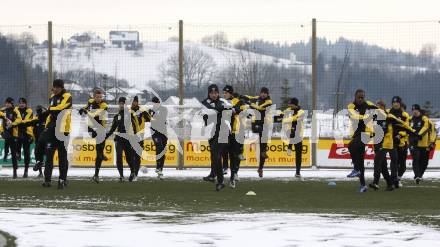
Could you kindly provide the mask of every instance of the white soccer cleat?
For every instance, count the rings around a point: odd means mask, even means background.
[[[292,155],[292,150],[288,148],[287,151],[287,155],[290,156]]]

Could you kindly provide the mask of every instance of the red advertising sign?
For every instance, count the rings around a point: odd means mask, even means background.
[[[351,157],[348,148],[348,144],[339,145],[335,143],[333,143],[330,148],[328,158],[331,159],[351,159]],[[373,160],[374,158],[374,149],[372,144],[370,144],[365,146],[365,159],[368,160]],[[430,151],[429,155],[429,159],[433,159],[434,153],[434,149]],[[408,150],[408,159],[412,159],[411,155],[410,154]]]

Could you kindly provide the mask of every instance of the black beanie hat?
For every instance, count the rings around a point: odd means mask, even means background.
[[[398,96],[394,96],[392,99],[392,103],[400,103],[401,104],[402,103],[402,99]]]
[[[138,96],[134,96],[133,101],[134,103],[134,101],[139,102],[139,100]]]
[[[62,88],[64,88],[64,81],[61,79],[55,79],[53,82],[53,87]]]
[[[119,103],[126,103],[126,98],[124,97],[120,97],[118,100]]]
[[[412,110],[416,110],[421,111],[421,108],[419,104],[415,104],[412,106]]]
[[[223,89],[224,92],[227,92],[232,94],[234,91],[232,86],[230,85],[226,85]]]
[[[295,98],[291,98],[288,103],[289,104],[296,105],[294,106],[299,106],[299,100],[298,99],[294,97]]]
[[[14,103],[14,99],[10,97],[9,97],[5,99],[5,103],[8,103],[13,104]]]
[[[262,87],[260,91],[260,93],[264,93],[269,94],[269,89],[266,87]]]
[[[217,85],[215,84],[211,84],[210,86],[209,84],[208,90],[208,94],[213,91],[217,91],[218,93],[219,90]]]

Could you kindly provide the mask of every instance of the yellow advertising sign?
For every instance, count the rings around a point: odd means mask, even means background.
[[[156,148],[153,141],[151,140],[144,140],[144,152],[143,152],[141,164],[146,165],[156,165]],[[175,141],[172,141],[168,140],[167,146],[167,150],[165,156],[165,166],[172,166],[176,167],[178,163],[178,142],[174,140]]]
[[[210,166],[210,150],[208,141],[184,141],[184,162],[185,166],[202,167]],[[265,161],[265,166],[270,167],[291,167],[295,165],[295,155],[293,151],[290,157],[287,153],[288,144],[279,139],[277,140],[271,140],[267,146],[267,155],[270,157]],[[257,152],[257,142],[252,142],[254,143],[245,144],[243,154],[246,158],[246,160],[241,161],[241,166],[258,167],[258,162],[256,154]],[[302,159],[302,167],[311,167],[310,156],[310,145],[308,140],[303,140]]]
[[[72,156],[68,158],[70,158],[70,162],[75,165],[80,166],[89,166],[94,167],[95,162],[96,158],[96,144],[95,139],[88,138],[86,139],[75,139],[72,141],[73,151]],[[114,144],[112,140],[107,140],[104,149],[104,156],[106,156],[108,160],[102,162],[102,166],[114,166],[115,162],[114,157],[115,157],[114,150]],[[54,161],[58,162],[58,157],[56,154]]]

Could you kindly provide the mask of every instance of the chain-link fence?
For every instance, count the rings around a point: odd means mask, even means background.
[[[221,89],[226,84],[232,85],[239,94],[257,95],[261,86],[269,87],[272,99],[279,109],[283,109],[288,99],[292,97],[299,98],[301,106],[312,114],[312,94],[316,95],[316,110],[323,110],[317,126],[318,134],[323,137],[332,135],[332,131],[336,128],[348,133],[348,122],[346,117],[335,121],[330,109],[340,110],[353,100],[354,91],[362,87],[371,101],[382,99],[389,103],[394,94],[401,96],[408,107],[415,103],[420,104],[432,118],[440,118],[440,99],[436,97],[440,89],[440,61],[438,52],[440,25],[438,21],[407,22],[349,22],[317,21],[316,30],[317,38],[312,40],[313,25],[311,20],[300,23],[256,24],[211,24],[183,23],[180,37],[179,24],[117,26],[65,25],[52,24],[52,64],[49,60],[48,25],[0,26],[0,97],[26,97],[32,107],[47,104],[48,85],[48,69],[52,67],[53,77],[65,79],[67,89],[74,95],[74,104],[84,104],[96,86],[105,90],[107,100],[111,105],[121,96],[131,97],[138,95],[144,103],[151,97],[153,89],[169,105],[180,104],[179,96],[186,98],[188,102],[201,101],[206,97],[206,88],[209,83],[217,83]],[[316,42],[316,67],[312,69],[312,41]],[[312,92],[312,71],[316,74],[317,88]],[[179,56],[179,45],[183,46],[181,60]],[[179,95],[179,85],[183,88],[184,95]],[[310,136],[310,127],[305,133]]]

